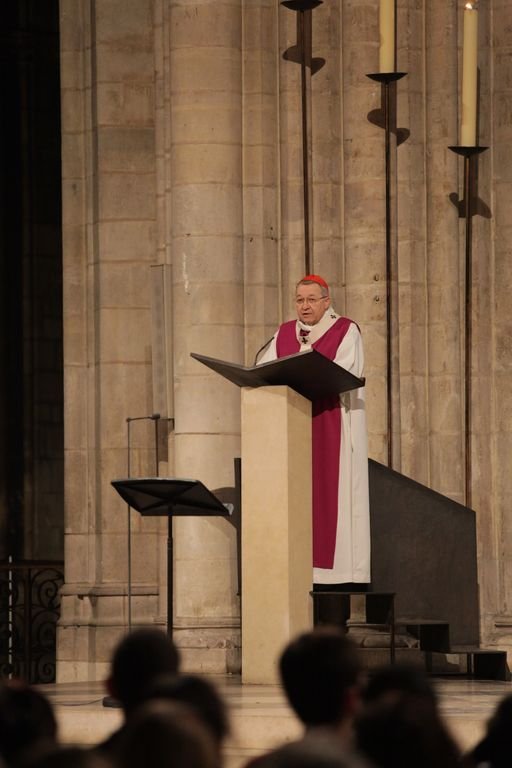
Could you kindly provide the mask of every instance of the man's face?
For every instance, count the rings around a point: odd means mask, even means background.
[[[315,282],[310,284],[298,284],[296,294],[296,306],[298,318],[304,323],[308,325],[314,325],[319,322],[330,305],[330,298],[327,296],[322,296],[322,289],[320,285]]]

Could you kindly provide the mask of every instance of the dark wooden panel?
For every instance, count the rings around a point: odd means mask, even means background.
[[[382,592],[396,592],[395,616],[441,620],[450,623],[450,643],[479,644],[479,620],[475,515],[473,511],[426,487],[374,461],[369,461],[372,556],[372,590]]]

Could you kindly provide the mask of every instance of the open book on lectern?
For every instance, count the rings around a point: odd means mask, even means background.
[[[338,394],[364,386],[366,379],[357,377],[312,348],[311,350],[283,357],[276,360],[249,367],[205,356],[192,352],[190,356],[199,361],[239,387],[254,387],[285,385],[312,401],[334,394]]]

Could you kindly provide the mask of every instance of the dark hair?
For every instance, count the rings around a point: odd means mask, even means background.
[[[370,673],[368,681],[363,691],[363,699],[365,703],[373,702],[392,694],[413,694],[431,702],[435,707],[437,703],[437,698],[434,690],[423,668],[409,663],[397,663],[397,664],[381,667]]]
[[[118,698],[125,712],[131,712],[145,697],[149,688],[159,676],[176,674],[179,666],[179,654],[172,640],[164,631],[156,629],[138,629],[125,636],[118,645],[113,655],[111,675],[111,686],[113,695]]]
[[[460,755],[457,747],[441,720],[437,710],[427,698],[413,694],[403,694],[395,698],[383,698],[367,706],[355,724],[357,747],[377,768],[433,768],[458,768]]]
[[[173,677],[159,678],[149,692],[148,698],[163,698],[188,704],[210,731],[219,748],[229,732],[229,725],[227,711],[224,701],[214,685],[208,681],[196,675],[180,675]]]
[[[192,710],[184,704],[160,699],[146,702],[140,706],[130,719],[122,733],[117,754],[117,765],[123,768],[198,768],[215,768],[217,757],[211,735]]]
[[[346,712],[347,692],[358,683],[360,672],[360,663],[357,649],[341,630],[331,627],[325,627],[303,634],[292,641],[285,649],[281,657],[279,666],[283,686],[290,704],[299,718],[306,726],[319,725],[336,725],[342,720]]]
[[[23,768],[110,768],[111,764],[108,759],[96,751],[81,747],[68,745],[41,751],[40,754],[36,754],[35,758],[24,764]]]
[[[498,704],[488,723],[486,735],[477,745],[470,754],[474,764],[487,763],[497,768],[504,766],[509,766],[512,760],[512,695],[507,695]]]
[[[51,704],[45,696],[27,684],[20,681],[12,681],[0,685],[0,754],[8,765],[15,766],[37,749],[55,745],[57,736],[57,724]]]
[[[338,740],[324,732],[319,734],[315,732],[298,741],[290,743],[270,752],[258,761],[258,768],[361,768],[367,765],[354,755],[341,747]]]

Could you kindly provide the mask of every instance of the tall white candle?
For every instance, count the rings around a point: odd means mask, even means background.
[[[380,73],[394,72],[396,68],[395,43],[395,0],[380,0],[379,26],[380,30],[379,69]]]
[[[460,139],[460,146],[476,146],[477,111],[478,49],[478,11],[475,2],[466,2],[464,10],[463,55],[462,90],[462,113]]]

